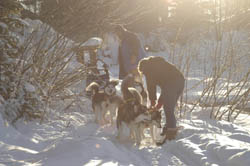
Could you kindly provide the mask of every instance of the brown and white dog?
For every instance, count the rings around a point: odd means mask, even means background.
[[[91,91],[92,95],[91,102],[92,100],[92,107],[93,111],[95,114],[95,121],[101,125],[106,123],[109,121],[106,119],[106,115],[109,111],[110,115],[111,122],[113,125],[113,118],[116,117],[116,112],[119,106],[122,102],[122,98],[120,96],[116,95],[116,85],[118,85],[118,80],[112,80],[108,82],[107,82],[103,89],[100,89],[100,85],[98,83],[94,82],[91,83],[86,89],[87,92]]]
[[[136,121],[140,122],[139,125],[140,134],[141,134],[139,138],[141,140],[145,138],[144,131],[145,129],[149,128],[150,130],[150,136],[154,144],[155,142],[156,144],[156,139],[155,141],[156,136],[154,132],[154,127],[161,128],[161,121],[162,117],[161,116],[161,112],[157,110],[147,109],[147,111],[141,115],[136,118]]]
[[[121,140],[127,139],[131,139],[134,140],[137,145],[140,145],[141,141],[145,138],[144,131],[147,128],[151,129],[150,130],[150,135],[153,141],[154,142],[155,142],[154,138],[155,138],[153,130],[153,127],[156,126],[157,128],[161,128],[161,113],[158,111],[152,111],[145,106],[136,102],[131,100],[132,101],[125,102],[118,108],[117,125],[118,133],[117,138]]]
[[[120,140],[134,139],[136,144],[139,145],[144,135],[143,134],[144,129],[148,126],[152,126],[156,124],[158,128],[160,125],[161,120],[161,116],[160,112],[154,111],[156,112],[148,111],[148,110],[146,106],[142,104],[142,97],[140,93],[134,88],[133,88],[129,86],[133,86],[133,77],[129,75],[123,80],[121,87],[121,89],[124,101],[118,108],[117,123],[118,134],[117,137]]]

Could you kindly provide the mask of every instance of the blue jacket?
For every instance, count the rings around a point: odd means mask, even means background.
[[[140,41],[136,35],[132,33],[128,33],[123,39],[119,48],[119,63],[120,67],[119,78],[122,79],[132,70],[137,68],[138,62],[145,57],[146,57],[146,53],[141,44]],[[136,58],[136,63],[134,64],[132,64],[130,60],[132,55],[133,57],[134,55],[138,58]]]

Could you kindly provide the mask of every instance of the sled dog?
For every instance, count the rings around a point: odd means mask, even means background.
[[[137,103],[133,101],[127,101],[122,104],[118,109],[117,123],[117,127],[118,133],[117,138],[121,140],[130,138],[128,139],[134,140],[137,145],[141,145],[140,144],[143,138],[145,138],[144,133],[145,128],[150,128],[150,135],[153,141],[154,141],[154,136],[153,127],[154,125],[159,128],[161,127],[161,113],[158,111],[151,111],[145,106],[141,104]],[[128,130],[129,128],[129,136],[125,133],[127,128]]]
[[[107,118],[106,120],[106,115],[109,110],[111,118],[112,120],[114,115],[115,117],[116,111],[118,107],[122,101],[122,98],[116,95],[116,88],[115,88],[118,83],[118,81],[116,80],[112,80],[108,82],[107,82],[103,89],[100,89],[100,85],[98,83],[94,82],[87,86],[86,90],[87,92],[91,91],[92,95],[91,99],[92,103],[92,107],[93,111],[95,114],[95,121],[100,124],[103,124],[108,122]]]
[[[161,117],[157,112],[153,113],[154,112],[148,112],[148,110],[146,106],[142,104],[142,97],[140,93],[136,89],[132,87],[130,87],[134,85],[134,81],[133,76],[129,75],[122,81],[121,88],[121,89],[124,101],[123,102],[119,107],[118,109],[117,122],[117,129],[118,131],[117,138],[121,140],[123,139],[127,139],[128,137],[135,140],[135,143],[139,145],[141,143],[142,137],[142,131],[146,126],[147,125],[151,125],[151,126],[156,123],[159,127]],[[126,137],[125,130],[126,128],[129,129],[129,136]]]
[[[161,128],[161,121],[162,117],[161,116],[161,112],[157,110],[158,111],[150,110],[152,109],[147,109],[147,111],[141,115],[136,118],[136,122],[137,120],[139,123],[140,134],[141,134],[139,138],[140,140],[140,141],[145,138],[144,131],[147,127],[148,128],[150,129],[150,133],[149,133],[151,138],[154,144],[155,143],[156,143],[154,132],[154,126],[158,128]],[[151,120],[148,120],[149,119]]]

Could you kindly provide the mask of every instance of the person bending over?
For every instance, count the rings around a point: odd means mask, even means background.
[[[170,140],[175,138],[177,133],[176,122],[176,118],[174,112],[177,101],[183,92],[185,81],[183,74],[172,64],[168,62],[162,57],[157,57],[150,56],[139,61],[138,67],[138,71],[145,76],[149,99],[151,103],[151,107],[153,107],[156,109],[160,109],[163,105],[166,118],[166,123],[162,131],[162,135],[166,135],[166,139]],[[157,100],[156,91],[156,86],[160,86],[161,92],[159,99]]]

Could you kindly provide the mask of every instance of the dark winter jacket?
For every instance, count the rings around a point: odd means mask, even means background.
[[[150,101],[154,101],[157,99],[156,94],[156,86],[158,85],[161,89],[170,88],[179,88],[175,86],[177,82],[182,81],[180,82],[184,82],[184,77],[182,73],[172,64],[168,63],[164,58],[160,57],[150,57],[143,59],[139,64],[139,70],[144,74],[146,78],[147,88],[149,96]]]
[[[137,65],[139,61],[140,60],[146,56],[146,54],[144,50],[141,45],[140,41],[136,34],[133,33],[128,31],[124,31],[122,36],[121,43],[121,44],[119,48],[119,53],[118,58],[120,67],[119,78],[122,79],[130,72],[134,69],[136,69]],[[136,63],[131,63],[131,57],[134,56],[136,57]]]

